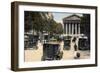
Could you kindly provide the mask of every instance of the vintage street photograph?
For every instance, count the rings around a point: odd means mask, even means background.
[[[59,60],[57,61],[64,60],[70,60],[85,59],[89,59],[90,57],[90,53],[91,49],[90,47],[91,43],[90,38],[91,40],[90,27],[90,14],[75,13],[59,12],[49,12],[31,11],[24,11],[24,61],[27,62],[44,61],[52,61]]]

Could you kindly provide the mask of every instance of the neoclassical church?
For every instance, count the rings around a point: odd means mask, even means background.
[[[80,38],[84,39],[88,39],[87,35],[86,37],[85,34],[81,33],[81,26],[80,28],[81,22],[81,17],[75,14],[71,15],[67,17],[63,18],[64,34],[63,36],[64,36],[68,37],[66,36],[71,37],[67,39],[69,39],[71,43],[69,44],[71,44],[73,39],[76,38],[76,43],[78,47],[79,43],[78,45],[79,41]]]
[[[73,14],[75,15],[73,15],[63,18],[64,30],[64,34],[68,36],[78,36],[82,33],[80,33],[80,29],[81,17],[78,17],[80,16]]]

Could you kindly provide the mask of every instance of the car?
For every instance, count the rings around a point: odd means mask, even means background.
[[[52,60],[60,60],[62,58],[62,54],[64,54],[59,51],[62,50],[58,47],[61,46],[57,43],[46,43],[44,44],[43,45],[43,54],[42,59],[43,61],[47,60],[51,61]]]
[[[79,46],[79,50],[89,50],[90,48],[90,44],[88,43],[88,39],[86,38],[79,38],[78,46],[79,44],[78,48]]]

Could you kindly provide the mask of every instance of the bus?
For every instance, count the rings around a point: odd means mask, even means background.
[[[43,44],[43,52],[42,61],[49,60],[49,61],[52,60],[60,60],[62,58],[63,54],[64,53],[59,50],[62,50],[58,47],[61,46],[57,43],[52,43],[54,42],[50,43],[47,43]]]

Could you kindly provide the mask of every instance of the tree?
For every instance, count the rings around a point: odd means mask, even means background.
[[[80,24],[81,29],[81,33],[85,34],[88,38],[88,42],[90,45],[90,14],[83,14],[83,17],[81,19],[81,26]]]
[[[61,23],[57,23],[56,26],[55,33],[58,34],[62,34],[63,32],[63,27]]]
[[[52,34],[62,34],[63,32],[63,27],[61,23],[57,23],[56,21],[52,20],[51,21],[49,26],[49,30],[48,31]]]
[[[46,29],[46,28],[48,21],[44,14],[44,12],[36,12],[26,11],[25,14],[25,31],[35,30],[35,31],[39,32],[40,31],[41,32],[48,29]],[[46,15],[46,12],[45,13]]]
[[[25,22],[24,26],[25,24],[24,30],[25,28],[25,32],[27,32],[31,30],[32,30],[32,26],[33,22],[32,21],[31,12],[27,11],[24,12],[24,18],[25,16],[24,21],[25,21],[24,24]]]
[[[31,30],[33,30],[34,33],[34,30],[37,34],[38,35],[39,35],[42,41],[43,37],[43,33],[44,31],[48,33],[49,36],[55,34],[59,34],[63,33],[63,28],[61,23],[57,23],[53,18],[53,17],[52,13],[46,12],[38,12],[26,11],[25,14],[25,31],[28,32]]]

